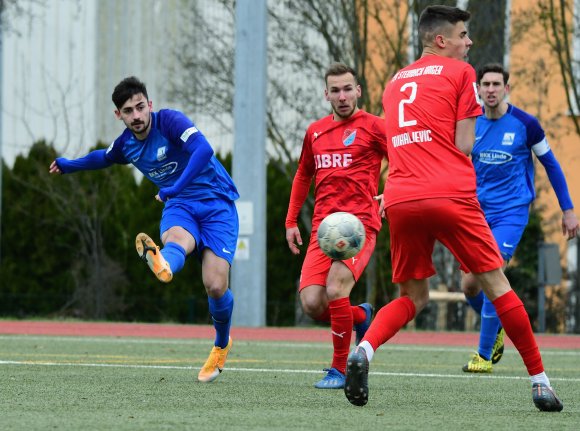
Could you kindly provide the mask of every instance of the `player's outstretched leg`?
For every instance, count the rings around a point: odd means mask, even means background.
[[[169,283],[172,280],[173,274],[168,263],[162,255],[160,249],[148,235],[144,233],[139,233],[136,238],[135,242],[137,251],[141,259],[145,261],[151,270],[159,280],[165,283]]]
[[[364,348],[357,346],[352,350],[347,359],[346,380],[344,390],[346,396],[350,403],[357,406],[364,406],[368,401],[368,380],[369,362]]]
[[[362,303],[357,306],[361,308],[365,311],[366,317],[364,321],[358,324],[354,324],[354,329],[356,333],[355,345],[359,345],[366,332],[370,326],[372,318],[373,310],[373,306],[369,303]]]
[[[553,412],[558,412],[562,411],[563,407],[563,403],[557,396],[551,387],[545,384],[541,383],[533,383],[532,389],[533,401],[535,405],[540,411]]]
[[[215,380],[223,370],[229,352],[230,352],[233,342],[231,336],[226,347],[222,348],[215,346],[212,349],[208,358],[198,374],[198,381],[208,383]]]

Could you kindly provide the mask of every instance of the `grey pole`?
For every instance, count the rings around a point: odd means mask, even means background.
[[[545,332],[545,282],[546,278],[545,257],[545,249],[544,244],[541,244],[539,248],[538,258],[538,285],[537,300],[538,314],[537,318],[538,322],[538,326],[537,330],[540,334]]]
[[[236,26],[234,118],[233,178],[240,193],[240,198],[237,203],[240,220],[240,232],[236,254],[232,267],[232,277],[231,284],[235,302],[233,317],[233,325],[254,327],[265,326],[266,306],[266,153],[265,149],[266,127],[267,35],[267,11],[266,0],[237,0],[236,5]]]
[[[545,332],[546,326],[545,299],[545,285],[560,285],[562,278],[562,270],[561,266],[559,248],[558,244],[552,243],[540,243],[538,250],[538,325],[538,332],[542,333]]]

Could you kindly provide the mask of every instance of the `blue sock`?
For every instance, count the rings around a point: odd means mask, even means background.
[[[494,343],[497,336],[498,329],[501,325],[494,306],[490,300],[486,297],[485,297],[482,309],[481,318],[481,324],[479,346],[479,350],[478,348],[479,355],[488,360],[490,360]]]
[[[185,249],[178,244],[171,242],[167,242],[161,251],[162,255],[169,264],[172,272],[175,273],[179,272],[183,268],[185,261],[186,257],[186,253]]]
[[[215,299],[208,296],[209,309],[213,322],[214,327],[216,331],[216,337],[214,345],[222,348],[226,347],[229,341],[229,335],[231,323],[231,319],[234,302],[233,294],[229,288],[220,299]]]
[[[471,307],[480,315],[482,314],[482,309],[485,295],[484,295],[483,291],[480,290],[479,294],[475,296],[471,297],[466,296],[466,300]]]

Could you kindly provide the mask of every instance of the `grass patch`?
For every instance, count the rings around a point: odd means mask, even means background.
[[[565,405],[563,413],[539,413],[532,404],[530,385],[524,366],[516,351],[508,348],[501,362],[495,366],[493,375],[467,375],[460,370],[471,353],[466,348],[385,345],[377,353],[371,365],[369,404],[362,408],[349,405],[342,391],[318,390],[313,387],[331,358],[330,344],[275,342],[235,342],[224,373],[212,384],[200,384],[195,378],[211,347],[209,340],[176,340],[99,337],[0,336],[1,421],[3,430],[136,430],[277,430],[300,429],[316,430],[371,429],[396,430],[441,429],[449,430],[528,429],[577,430],[580,422],[580,351],[543,350],[546,369]]]

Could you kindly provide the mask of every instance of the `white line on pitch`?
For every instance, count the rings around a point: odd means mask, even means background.
[[[119,368],[142,369],[181,370],[197,370],[201,367],[183,366],[171,366],[149,365],[127,364],[111,364],[81,363],[69,363],[26,361],[4,361],[0,360],[0,365],[48,366],[94,367],[97,368]],[[428,378],[441,378],[472,379],[476,378],[504,380],[527,380],[529,377],[519,376],[489,376],[449,374],[423,373],[378,372],[369,372],[369,375],[386,376]],[[232,372],[269,373],[311,374],[319,374],[320,370],[280,369],[252,368],[229,367],[225,370]],[[580,378],[565,378],[551,377],[550,381],[580,382]]]

